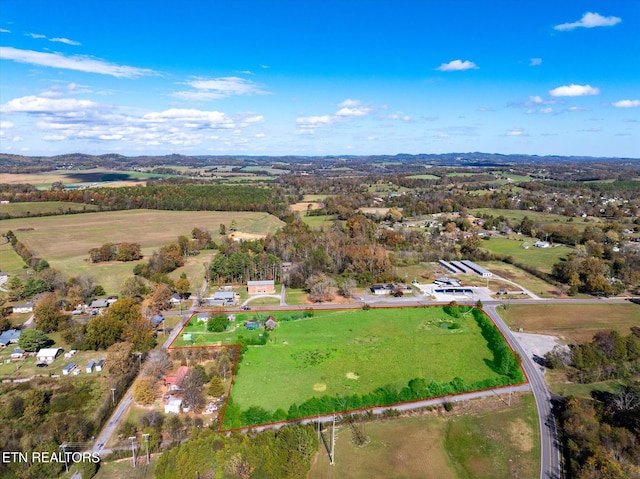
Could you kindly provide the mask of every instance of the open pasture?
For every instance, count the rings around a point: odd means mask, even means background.
[[[291,321],[279,321],[284,316],[291,316],[295,311],[271,313],[279,324],[270,334],[265,346],[249,346],[235,376],[231,396],[234,404],[244,410],[252,406],[259,406],[271,412],[279,408],[287,410],[292,403],[300,404],[312,397],[362,395],[389,384],[402,388],[413,378],[420,377],[428,381],[449,382],[458,376],[467,384],[500,377],[491,365],[493,354],[471,313],[455,320],[440,307],[418,308],[355,310],[316,310],[313,317]],[[194,317],[171,347],[237,344],[241,338],[256,338],[262,330],[247,331],[243,322],[254,317],[254,313],[238,313],[229,330],[222,333],[205,333],[205,325]],[[191,334],[190,341],[185,341],[184,333]]]
[[[335,465],[330,465],[326,452],[321,446],[309,474],[309,479],[380,479],[392,477],[400,477],[406,479],[464,479],[468,478],[489,479],[532,478],[538,476],[539,464],[539,437],[535,404],[531,395],[522,395],[514,398],[509,408],[498,398],[489,398],[456,405],[452,413],[438,417],[433,413],[423,416],[395,418],[391,420],[368,422],[360,426],[370,441],[363,446],[353,444],[351,428],[345,426],[339,428],[337,433]]]
[[[607,300],[603,299],[601,304],[572,304],[516,305],[512,304],[505,310],[499,309],[500,314],[505,320],[511,329],[523,328],[524,332],[544,334],[556,336],[570,343],[589,342],[598,331],[609,330],[616,330],[625,335],[629,334],[631,326],[640,326],[640,306],[632,303],[613,303],[607,304]]]
[[[53,201],[49,202],[21,202],[6,204],[0,204],[0,218],[5,217],[17,217],[62,214],[73,212],[95,211],[99,208],[95,205],[91,205],[60,201]]]
[[[498,237],[492,237],[490,240],[482,241],[480,245],[483,249],[487,249],[493,253],[513,257],[517,262],[529,265],[538,269],[546,273],[551,273],[553,265],[562,259],[567,257],[573,249],[567,246],[561,245],[554,246],[547,248],[540,248],[532,246],[538,240],[528,237],[516,240]]]
[[[273,232],[283,224],[279,219],[267,213],[257,212],[193,212],[145,210],[127,210],[121,211],[3,220],[1,234],[11,229],[20,241],[38,256],[47,260],[53,268],[57,268],[70,277],[86,273],[93,275],[109,294],[117,294],[120,285],[125,278],[131,275],[135,262],[113,262],[93,264],[88,261],[88,250],[106,243],[134,242],[141,244],[143,254],[148,255],[163,245],[177,240],[180,235],[190,237],[192,229],[196,227],[209,230],[214,240],[219,240],[219,224],[230,225],[232,220],[236,220],[238,233],[263,234]],[[193,284],[202,279],[190,278]]]

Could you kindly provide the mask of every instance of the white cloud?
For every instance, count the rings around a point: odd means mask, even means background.
[[[35,114],[68,112],[88,110],[99,106],[99,104],[88,100],[66,99],[57,99],[34,96],[28,96],[14,99],[0,106],[0,111],[4,113],[30,113]]]
[[[347,108],[352,107],[356,107],[360,105],[361,103],[359,100],[347,99],[337,105],[339,107]]]
[[[479,67],[474,63],[470,61],[463,61],[459,60],[453,60],[448,63],[444,63],[437,67],[436,70],[443,71],[461,71],[471,69],[478,69]]]
[[[11,31],[3,28],[0,28],[0,33],[11,33]]]
[[[203,101],[219,99],[234,96],[239,96],[262,95],[269,94],[269,92],[265,91],[258,85],[248,80],[237,77],[222,77],[213,79],[199,79],[185,82],[196,91],[183,91],[174,93],[173,96],[184,100],[195,101]]]
[[[572,30],[576,28],[589,28],[607,26],[613,26],[621,22],[621,18],[613,16],[605,17],[597,13],[586,12],[578,22],[566,23],[554,26],[554,29],[560,31],[565,31]]]
[[[54,42],[62,43],[74,46],[79,46],[82,44],[79,42],[75,41],[65,38],[50,38],[49,41]]]
[[[357,106],[361,104],[361,102],[357,100],[346,99],[337,106],[343,106],[339,110],[332,115],[311,116],[305,117],[298,117],[296,120],[296,124],[302,129],[316,128],[330,125],[334,123],[347,121],[354,118],[364,117],[373,111],[373,108],[366,106]]]
[[[6,129],[15,127],[14,126],[14,124],[12,122],[6,121],[0,121],[0,128]]]
[[[335,115],[341,117],[358,117],[367,115],[370,111],[370,108],[364,107],[353,108],[349,108],[345,107],[340,109]]]
[[[32,38],[37,39],[44,39],[48,38],[44,35],[42,34],[31,33],[27,33],[26,35]]]
[[[528,136],[523,130],[519,129],[515,128],[517,129],[510,130],[505,133],[506,136],[520,137],[521,136]]]
[[[296,119],[296,124],[301,128],[310,128],[329,125],[337,121],[336,117],[329,115],[325,115],[321,116],[300,117]]]
[[[634,100],[624,99],[626,100],[622,100],[612,103],[612,107],[613,106],[617,108],[633,108],[640,107],[640,100]]]
[[[34,127],[41,131],[43,141],[74,141],[119,142],[137,148],[167,146],[196,146],[210,140],[212,132],[222,137],[221,141],[236,133],[241,135],[246,129],[264,120],[261,115],[242,113],[235,117],[219,111],[173,108],[162,111],[140,113],[135,110],[100,104],[92,101],[72,98],[56,98],[30,96],[15,99],[0,105],[0,111],[3,115],[15,115],[39,118]],[[233,141],[245,141],[241,138]]]
[[[67,56],[57,53],[49,53],[18,49],[11,47],[0,47],[0,59],[10,60],[22,63],[26,63],[55,68],[64,69],[109,75],[119,78],[136,78],[147,75],[153,75],[157,74],[153,70],[122,65],[119,65],[83,56]]]
[[[556,97],[572,97],[579,96],[598,95],[600,92],[599,88],[592,87],[589,85],[582,85],[570,84],[572,85],[558,87],[549,91],[549,95]]]
[[[266,134],[262,133],[258,133],[253,136],[256,138],[262,138],[266,137]]]
[[[542,64],[542,59],[540,58],[531,58],[530,61],[530,66],[538,66]]]
[[[257,116],[250,117],[244,120],[247,123],[257,123],[262,122],[264,121],[264,117],[261,115],[255,115]]]

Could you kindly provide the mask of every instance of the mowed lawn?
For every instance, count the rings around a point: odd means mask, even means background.
[[[602,300],[602,304],[571,304],[519,305],[511,304],[507,310],[498,310],[511,329],[523,328],[524,332],[545,334],[557,336],[570,343],[580,343],[590,341],[598,331],[615,329],[624,335],[629,335],[631,326],[640,326],[640,305],[631,303],[619,304],[607,304],[606,300]]]
[[[256,212],[208,212],[140,210],[89,213],[46,217],[2,220],[0,232],[13,231],[19,240],[38,256],[47,260],[51,266],[70,276],[89,274],[95,275],[98,284],[102,284],[108,294],[117,294],[119,286],[125,278],[131,275],[135,262],[122,263],[118,262],[91,264],[88,259],[88,250],[106,243],[134,242],[141,244],[144,254],[148,255],[165,244],[175,242],[180,235],[190,237],[193,228],[207,229],[215,241],[219,240],[220,223],[228,227],[233,219],[237,222],[237,231],[255,234],[266,234],[274,231],[283,225],[282,221],[268,213]]]
[[[527,237],[522,241],[496,237],[481,242],[481,247],[494,253],[513,257],[516,261],[536,268],[546,273],[551,273],[553,265],[566,257],[574,249],[564,245],[559,245],[546,248],[539,248],[533,246],[537,239]]]
[[[316,311],[314,317],[290,322],[279,322],[276,330],[270,333],[269,342],[264,346],[250,346],[239,366],[231,394],[234,403],[244,410],[252,406],[259,406],[271,411],[282,408],[286,411],[293,402],[299,404],[312,397],[358,394],[365,394],[388,384],[404,387],[413,378],[448,382],[458,376],[468,383],[499,377],[486,363],[494,358],[471,313],[458,321],[460,329],[445,329],[453,320],[439,307],[389,309]],[[235,332],[217,334],[220,341],[231,342],[240,334],[248,335],[242,325],[244,317],[237,315],[238,328]],[[276,317],[292,313],[272,313]],[[202,322],[197,328],[204,329]]]
[[[495,397],[477,402],[471,401],[461,412],[456,406],[452,413],[442,416],[405,417],[382,421],[369,422],[360,426],[370,441],[362,447],[353,444],[351,428],[342,425],[337,433],[335,466],[330,464],[322,444],[307,478],[312,479],[381,479],[392,478],[415,479],[492,479],[533,478],[539,476],[539,437],[535,404],[531,395],[523,395],[514,400],[508,408]],[[487,408],[487,402],[492,400],[496,403]],[[478,412],[473,411],[475,407],[487,409]]]

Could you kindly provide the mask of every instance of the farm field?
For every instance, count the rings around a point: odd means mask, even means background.
[[[9,173],[3,174],[2,182],[9,184],[19,184],[26,183],[34,185],[37,189],[50,189],[52,184],[56,182],[61,182],[66,186],[89,186],[96,182],[102,187],[116,187],[129,186],[146,182],[146,180],[177,176],[133,171],[123,171],[98,168],[93,169],[77,170],[60,170],[37,173],[31,173],[13,174]]]
[[[600,223],[602,222],[599,218],[591,217],[586,221],[582,218],[573,218],[561,215],[546,213],[542,213],[529,210],[515,210],[484,208],[475,208],[469,210],[469,213],[477,217],[481,215],[492,215],[496,217],[501,216],[505,217],[512,225],[520,223],[524,217],[528,218],[543,225],[565,224],[574,226],[579,230],[583,230],[586,226]]]
[[[61,214],[69,212],[97,211],[98,207],[95,205],[82,204],[70,202],[55,201],[49,202],[20,202],[0,205],[0,217],[4,217],[8,215],[12,217],[33,216],[40,215]]]
[[[287,410],[292,403],[300,404],[312,397],[362,395],[389,384],[402,388],[413,378],[420,377],[426,380],[447,383],[458,377],[468,384],[502,377],[492,367],[493,354],[489,349],[478,325],[470,313],[456,321],[460,329],[448,329],[455,319],[439,307],[421,308],[354,310],[317,310],[312,318],[283,322],[278,319],[296,312],[272,312],[278,323],[276,330],[270,333],[267,344],[263,346],[249,346],[235,376],[231,396],[234,405],[244,410],[252,406],[258,406],[272,412],[279,408]],[[261,330],[247,331],[243,326],[243,322],[254,317],[253,313],[238,313],[232,330],[221,333],[205,333],[205,325],[194,318],[171,347],[237,344],[240,337],[257,338]],[[191,334],[190,340],[185,340],[184,333]]]
[[[527,237],[522,240],[523,241],[497,237],[493,237],[489,240],[481,241],[481,247],[494,253],[513,257],[517,262],[529,265],[547,273],[551,273],[553,265],[566,257],[573,249],[567,246],[561,245],[545,248],[537,248],[532,245],[538,240]]]
[[[640,325],[640,306],[632,303],[620,304],[607,304],[605,299],[602,304],[583,304],[562,305],[558,304],[532,305],[523,305],[511,304],[506,310],[500,309],[500,314],[511,329],[523,328],[524,332],[553,335],[561,338],[569,343],[579,343],[590,341],[596,332],[604,330],[616,330],[625,335],[630,334],[630,327]]]
[[[528,478],[537,477],[539,468],[539,434],[536,425],[537,415],[532,395],[522,395],[508,408],[497,399],[492,398],[455,407],[452,413],[439,416],[404,417],[365,423],[363,428],[370,441],[362,447],[353,444],[351,429],[342,426],[337,433],[335,465],[330,465],[327,455],[321,445],[307,479],[382,479],[393,477],[408,479],[507,479],[515,477]],[[475,407],[486,408],[481,411],[474,411]]]
[[[88,250],[106,243],[133,242],[141,244],[143,253],[147,255],[165,244],[176,241],[179,235],[190,236],[192,229],[196,227],[209,230],[215,240],[219,240],[219,226],[222,222],[228,226],[232,220],[236,220],[238,233],[263,234],[273,232],[283,224],[279,219],[267,213],[254,212],[185,212],[150,210],[128,210],[124,211],[105,212],[32,218],[2,220],[2,233],[12,229],[19,240],[38,256],[47,260],[51,266],[70,276],[92,274],[109,294],[117,294],[122,281],[131,274],[136,262],[117,263],[113,262],[92,264],[88,260]],[[191,279],[193,286],[203,278],[202,268],[195,265],[194,270],[200,269],[199,276]],[[196,257],[196,263],[202,259]]]

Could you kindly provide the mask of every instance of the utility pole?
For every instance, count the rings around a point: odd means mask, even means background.
[[[131,442],[132,460],[134,469],[136,467],[135,448],[134,446],[135,442],[135,436],[132,436],[128,438]]]
[[[143,437],[145,442],[145,447],[147,459],[147,465],[151,464],[150,463],[149,444],[149,436],[150,436],[147,432],[146,434],[142,434]]]
[[[332,436],[331,445],[330,465],[335,465],[335,440],[336,440],[335,436],[335,432],[336,418],[334,413],[333,418]]]
[[[62,444],[58,447],[62,448],[64,459],[65,467],[67,473],[69,471],[67,459],[66,452],[67,443],[66,442]]]

